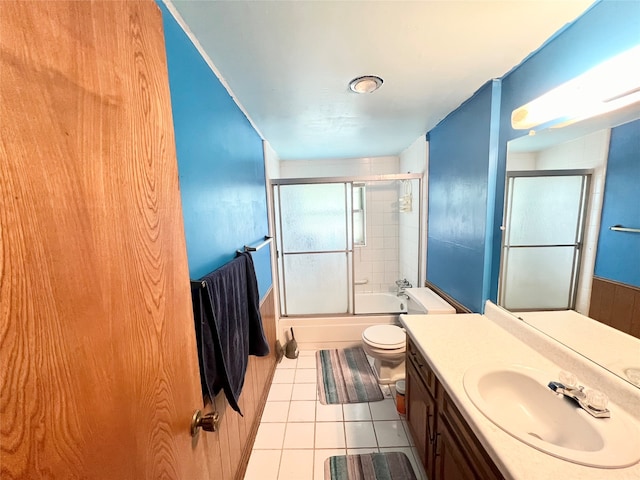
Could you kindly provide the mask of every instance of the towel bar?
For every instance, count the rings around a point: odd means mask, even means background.
[[[245,244],[242,250],[239,249],[235,252],[240,253],[249,252],[253,252],[261,249],[272,241],[273,237],[265,235],[263,241],[256,245],[250,246]],[[206,282],[198,280],[197,281],[191,280],[191,286],[197,286],[202,288],[206,288]]]
[[[627,232],[636,233],[640,233],[640,228],[636,228],[624,227],[621,225],[610,226],[610,230],[615,231]]]
[[[268,244],[273,240],[273,237],[264,235],[264,240],[260,243],[256,245],[250,246],[245,244],[242,250],[237,250],[238,253],[249,252],[253,252],[261,249]]]

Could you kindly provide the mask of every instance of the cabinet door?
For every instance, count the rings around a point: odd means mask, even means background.
[[[433,477],[436,480],[472,480],[476,478],[474,471],[471,467],[459,444],[455,439],[446,422],[441,416],[438,420],[438,431],[435,442],[435,471]]]
[[[446,428],[449,437],[453,438],[458,451],[462,453],[466,463],[475,473],[475,477],[482,480],[499,479],[504,479],[499,470],[465,420],[445,390],[440,389],[438,396],[438,433],[442,429]],[[440,445],[435,449],[440,453]]]
[[[433,451],[431,437],[434,431],[434,425],[435,401],[427,390],[412,362],[408,359],[406,363],[407,411],[407,420],[417,449],[419,453],[421,461],[424,467],[430,479],[433,466]]]

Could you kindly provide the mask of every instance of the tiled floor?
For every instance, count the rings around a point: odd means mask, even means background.
[[[295,361],[285,358],[277,367],[245,476],[245,480],[324,480],[324,460],[333,455],[394,451],[403,451],[414,466],[418,480],[427,480],[420,465],[405,419],[396,412],[394,397],[389,387],[384,387],[385,399],[379,402],[336,405],[322,405],[317,398],[315,351],[303,351]]]

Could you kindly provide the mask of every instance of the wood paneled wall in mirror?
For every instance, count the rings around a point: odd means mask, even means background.
[[[640,288],[633,286],[597,277],[594,277],[593,282],[589,315],[590,317],[628,334],[640,339]],[[637,355],[640,357],[640,348]]]

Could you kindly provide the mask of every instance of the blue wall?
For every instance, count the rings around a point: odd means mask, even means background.
[[[502,93],[500,141],[496,198],[496,216],[493,223],[493,230],[498,233],[502,220],[506,164],[507,142],[528,133],[511,129],[511,112],[516,108],[571,79],[607,59],[640,43],[640,1],[632,0],[604,0],[593,5],[588,11],[558,34],[502,79]],[[496,300],[499,275],[501,236],[497,234],[494,238],[491,281],[492,289],[489,299]]]
[[[489,188],[490,160],[492,156],[491,129],[491,115],[494,102],[499,99],[499,83],[489,82],[470,99],[436,126],[429,134],[429,187],[427,279],[472,310],[481,312],[483,300],[483,286],[485,282],[485,256],[486,227],[489,199],[493,192]]]
[[[499,94],[494,90],[492,106],[495,115],[487,115],[489,102],[474,98],[483,95],[484,88],[453,112],[429,133],[429,215],[437,215],[439,223],[447,219],[459,225],[448,230],[436,225],[436,239],[429,230],[427,264],[428,279],[474,311],[482,311],[485,299],[496,300],[499,274],[501,237],[500,227],[503,213],[507,142],[527,133],[511,129],[510,121],[513,110],[612,56],[640,43],[640,1],[604,0],[595,4],[579,18],[560,32],[513,70],[502,78]],[[459,207],[467,203],[469,208],[464,225],[458,223],[462,212],[450,209],[450,203],[442,198],[448,191],[468,198],[456,201]],[[484,277],[478,275],[480,248],[476,243],[481,229],[485,231],[482,248],[484,252]],[[452,278],[450,273],[444,273],[445,263],[451,269],[468,270],[473,279]],[[451,161],[448,148],[455,153],[457,165],[455,169],[445,165]],[[447,145],[432,145],[445,131]],[[473,185],[469,180],[469,169],[480,175]],[[474,239],[473,246],[460,242],[461,238]],[[473,201],[482,202],[484,197],[487,203],[483,206],[472,205]],[[466,122],[453,122],[452,118],[468,118]],[[470,185],[466,192],[459,190],[460,185]],[[437,188],[431,191],[432,180],[436,182]],[[436,258],[447,254],[449,258]],[[487,166],[486,173],[480,166]],[[429,229],[433,226],[430,218]],[[466,161],[461,159],[466,153]]]
[[[640,234],[636,233],[610,231],[609,226],[622,225],[627,227],[640,228],[640,119],[612,129],[607,167],[601,224],[595,269],[596,276],[640,287]]]
[[[180,183],[189,268],[191,278],[198,278],[223,265],[235,256],[235,251],[244,245],[259,242],[268,231],[267,210],[262,140],[165,6],[159,1],[163,16]],[[271,286],[271,270],[269,247],[253,254],[261,298]]]

